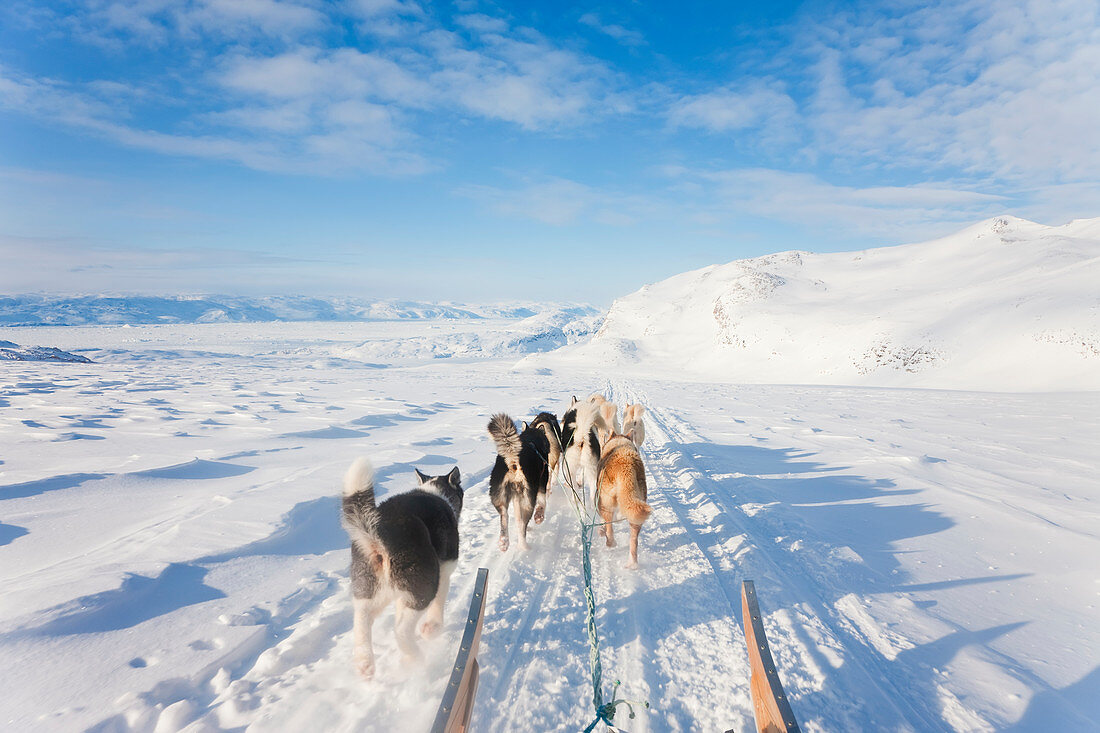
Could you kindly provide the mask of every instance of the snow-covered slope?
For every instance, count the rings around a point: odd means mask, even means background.
[[[0,340],[0,361],[56,361],[65,362],[88,363],[90,360],[83,356],[72,354],[53,347],[29,346],[22,346],[10,341]]]
[[[124,324],[298,321],[364,321],[430,319],[528,318],[549,309],[565,310],[579,317],[593,315],[596,309],[586,306],[551,306],[537,303],[474,305],[404,301],[294,296],[244,297],[236,296],[87,296],[67,297],[44,295],[0,296],[0,326]]]
[[[592,343],[557,357],[716,380],[758,383],[856,384],[1004,390],[1051,390],[1100,389],[1100,219],[1080,220],[1054,228],[1007,216],[981,222],[949,237],[924,243],[828,255],[794,251],[703,268],[650,285],[615,302]]]

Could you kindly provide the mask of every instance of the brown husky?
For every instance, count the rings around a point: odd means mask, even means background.
[[[626,568],[638,568],[638,537],[642,525],[651,514],[651,507],[646,503],[647,491],[644,467],[637,449],[629,436],[613,433],[603,446],[597,470],[597,507],[603,521],[600,533],[605,536],[607,547],[615,547],[612,521],[617,510],[628,520],[631,529],[630,546],[630,556]]]

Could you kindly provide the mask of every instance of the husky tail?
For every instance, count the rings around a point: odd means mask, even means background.
[[[530,426],[542,429],[550,442],[552,447],[559,448],[562,446],[562,432],[556,416],[547,412],[540,412],[532,422]]]
[[[354,461],[345,474],[342,501],[342,523],[353,543],[357,543],[365,551],[369,549],[376,534],[378,518],[374,492],[374,472],[370,461],[363,456]]]
[[[607,401],[600,405],[599,412],[607,429],[610,433],[619,434],[621,430],[617,415],[617,406],[613,403]]]
[[[492,417],[488,425],[488,431],[496,443],[498,455],[505,459],[509,466],[518,466],[518,458],[522,445],[513,420],[506,413],[498,413]]]

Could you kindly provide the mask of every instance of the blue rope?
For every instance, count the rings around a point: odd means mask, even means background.
[[[599,638],[596,622],[596,607],[594,591],[592,585],[592,574],[590,553],[592,529],[598,526],[603,526],[604,522],[587,521],[581,510],[581,505],[587,503],[574,486],[565,456],[565,450],[562,446],[562,461],[566,483],[573,495],[573,505],[580,522],[581,532],[582,562],[587,617],[586,622],[590,651],[589,657],[593,689],[592,699],[596,717],[583,731],[589,733],[602,721],[608,728],[613,726],[612,722],[618,705],[625,704],[630,709],[629,718],[634,719],[635,713],[631,701],[615,699],[620,683],[617,679],[612,690],[611,700],[605,704],[603,700],[602,681],[602,664],[600,656]],[[592,500],[594,505],[598,505],[598,487]],[[648,701],[637,703],[649,708]]]

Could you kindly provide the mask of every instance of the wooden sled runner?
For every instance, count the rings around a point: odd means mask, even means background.
[[[432,728],[432,733],[464,733],[469,727],[473,704],[479,680],[479,668],[477,656],[484,617],[488,574],[487,568],[479,568],[468,616],[454,667]]]
[[[754,584],[747,579],[742,585],[742,605],[744,630],[751,670],[750,683],[757,733],[802,733],[779,679],[763,626]],[[487,589],[488,569],[479,568],[466,623],[454,667],[432,728],[432,733],[466,733],[470,728],[471,713],[479,681],[479,668],[477,657],[484,618]],[[725,733],[738,733],[731,729]]]
[[[800,729],[781,684],[764,630],[753,580],[744,580],[742,587],[743,624],[751,670],[750,684],[756,725],[758,733],[800,733]]]

